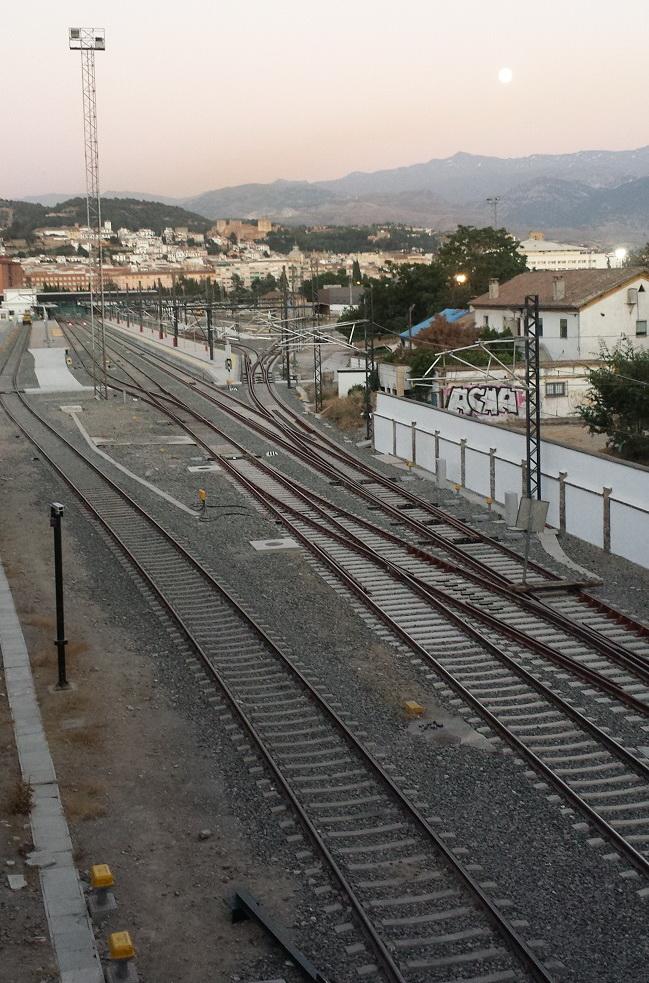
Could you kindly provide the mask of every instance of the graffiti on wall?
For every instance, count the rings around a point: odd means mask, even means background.
[[[511,386],[495,385],[474,385],[470,386],[454,386],[445,390],[446,404],[446,409],[461,415],[491,416],[508,415],[518,415],[524,411],[525,401],[525,392]]]

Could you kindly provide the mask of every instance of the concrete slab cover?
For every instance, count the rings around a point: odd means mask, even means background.
[[[66,363],[65,348],[30,348],[29,351],[34,360],[34,370],[40,389],[54,392],[71,391],[82,391],[86,388],[72,375]]]
[[[103,983],[104,978],[78,874],[74,864],[69,831],[62,806],[54,769],[36,698],[28,652],[5,572],[0,561],[0,650],[19,761],[23,780],[33,786],[33,803],[31,817],[32,838],[39,861],[41,886],[50,935],[59,966],[62,983]],[[14,890],[24,886],[16,879]]]
[[[129,438],[95,437],[91,438],[95,445],[132,446],[167,445],[195,445],[195,440],[187,435],[134,435]]]
[[[257,551],[272,551],[284,549],[292,549],[299,548],[300,544],[291,538],[287,536],[286,538],[267,540],[250,541],[250,545]]]

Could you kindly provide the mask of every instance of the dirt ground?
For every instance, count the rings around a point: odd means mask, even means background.
[[[0,979],[5,983],[50,983],[58,978],[49,940],[37,869],[25,866],[25,857],[32,845],[28,817],[24,810],[26,805],[15,748],[12,728],[4,685],[0,675]],[[17,890],[9,889],[8,875],[21,874],[27,879],[27,887]]]
[[[39,700],[81,873],[94,863],[107,862],[113,871],[119,908],[97,933],[101,950],[109,932],[127,928],[135,939],[141,980],[159,983],[198,983],[291,976],[258,927],[248,923],[232,926],[224,897],[239,880],[290,921],[293,885],[283,866],[262,863],[228,806],[232,792],[221,767],[156,671],[156,652],[160,636],[152,611],[139,596],[132,601],[138,620],[133,626],[103,593],[100,578],[126,579],[126,590],[137,595],[126,574],[106,550],[103,562],[80,545],[72,531],[84,521],[70,511],[66,525],[64,558],[67,598],[68,673],[76,688],[66,693],[51,690],[56,675],[50,531],[46,504],[60,489],[46,474],[24,441],[17,441],[5,418],[0,419],[0,458],[3,462],[0,549],[30,653]],[[3,983],[48,982],[55,978],[36,870],[26,869],[29,887],[16,893],[6,889],[5,870],[23,872],[21,855],[29,836],[26,816],[12,814],[10,804],[18,773],[7,706],[0,675],[0,862],[3,868],[0,889],[0,978]]]

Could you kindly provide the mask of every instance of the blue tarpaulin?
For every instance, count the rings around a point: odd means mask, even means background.
[[[451,324],[470,313],[467,309],[460,309],[446,308],[434,315],[412,326],[411,333],[408,329],[400,334],[401,339],[408,339],[412,335],[413,337],[426,328],[430,327],[434,319],[439,316],[444,317],[447,322]]]

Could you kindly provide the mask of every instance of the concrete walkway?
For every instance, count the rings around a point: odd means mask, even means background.
[[[63,810],[57,780],[46,737],[36,696],[27,648],[4,570],[0,561],[0,651],[19,761],[23,780],[34,788],[30,821],[35,849],[26,862],[39,867],[44,904],[52,943],[59,966],[61,983],[103,983],[104,978],[84,897],[74,861],[68,826]]]
[[[29,393],[50,392],[73,392],[86,391],[93,388],[81,384],[69,370],[66,359],[66,341],[60,328],[55,321],[35,321],[31,329],[29,353],[33,358],[35,375],[39,386],[25,390]]]
[[[197,363],[212,376],[217,385],[237,384],[241,378],[241,367],[238,352],[230,350],[227,357],[231,359],[232,369],[226,368],[226,351],[215,340],[214,351],[214,361],[210,361],[206,343],[197,342],[179,335],[178,340],[178,347],[173,347],[173,336],[167,333],[160,340],[158,328],[146,324],[142,333],[140,333],[138,324],[131,324],[129,328],[124,322],[120,323],[106,320],[106,325],[156,348],[166,348],[182,360],[186,360],[196,368]],[[236,344],[236,338],[231,341]]]

